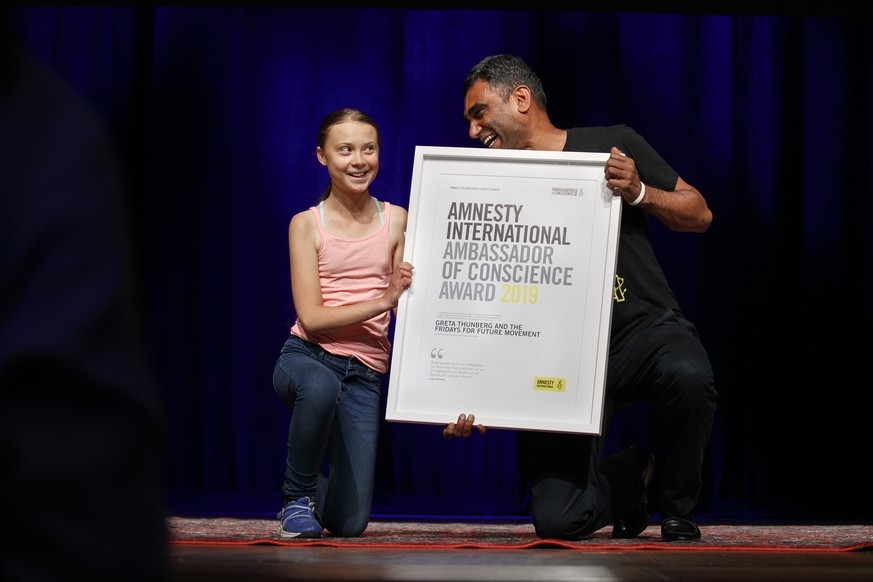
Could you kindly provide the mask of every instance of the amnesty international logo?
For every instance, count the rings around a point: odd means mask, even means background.
[[[566,392],[566,378],[534,377],[534,390],[537,391],[560,392]]]
[[[624,285],[625,279],[617,274],[615,276],[615,284],[613,293],[613,297],[615,302],[624,302],[627,291]]]

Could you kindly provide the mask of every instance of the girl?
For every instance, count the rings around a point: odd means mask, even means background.
[[[357,109],[339,109],[325,116],[319,128],[316,152],[319,162],[327,168],[330,180],[318,204],[295,215],[288,226],[292,293],[296,319],[275,366],[272,383],[279,397],[293,409],[288,435],[286,468],[283,487],[284,507],[279,513],[281,538],[321,538],[324,528],[334,536],[358,537],[368,525],[371,511],[383,375],[387,372],[390,348],[388,328],[402,292],[411,285],[413,265],[402,261],[407,210],[372,197],[369,188],[379,170],[379,131],[373,119]],[[324,455],[328,455],[328,475],[321,472]]]

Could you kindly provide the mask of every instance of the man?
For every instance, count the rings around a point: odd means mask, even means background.
[[[649,521],[646,491],[654,470],[654,456],[635,447],[601,460],[602,443],[614,412],[636,402],[657,402],[663,418],[666,459],[663,465],[659,503],[663,540],[698,540],[701,534],[692,514],[700,496],[703,456],[710,437],[717,397],[711,365],[693,324],[685,318],[650,245],[648,216],[654,217],[674,231],[703,233],[709,228],[713,216],[700,192],[682,179],[644,139],[627,125],[560,129],[551,124],[541,81],[525,62],[515,56],[503,54],[485,58],[471,69],[464,82],[465,110],[470,137],[491,148],[610,153],[604,176],[613,193],[624,200],[617,260],[609,356],[607,368],[602,436],[558,433],[521,432],[531,451],[531,510],[536,531],[542,537],[577,540],[613,522],[613,537],[634,538],[647,528]],[[474,427],[483,435],[487,428],[475,424],[475,416],[460,414],[457,421],[446,425],[443,437],[470,436]]]

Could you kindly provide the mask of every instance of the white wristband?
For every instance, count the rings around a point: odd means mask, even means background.
[[[629,203],[632,206],[636,206],[642,201],[644,197],[646,192],[646,188],[645,184],[641,182],[641,190],[639,195],[634,201]]]

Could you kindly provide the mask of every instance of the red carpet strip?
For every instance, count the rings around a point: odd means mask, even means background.
[[[372,521],[363,535],[357,538],[343,538],[326,535],[323,539],[311,540],[282,539],[278,533],[278,520],[216,517],[174,517],[167,518],[171,544],[212,545],[229,545],[233,546],[263,544],[290,546],[314,546],[413,549],[479,548],[492,550],[555,547],[590,551],[613,550],[688,550],[693,551],[840,552],[873,550],[873,525],[701,525],[702,540],[694,542],[666,542],[661,540],[659,524],[652,525],[637,538],[624,540],[610,538],[611,528],[604,528],[583,540],[571,542],[537,537],[531,523]]]

